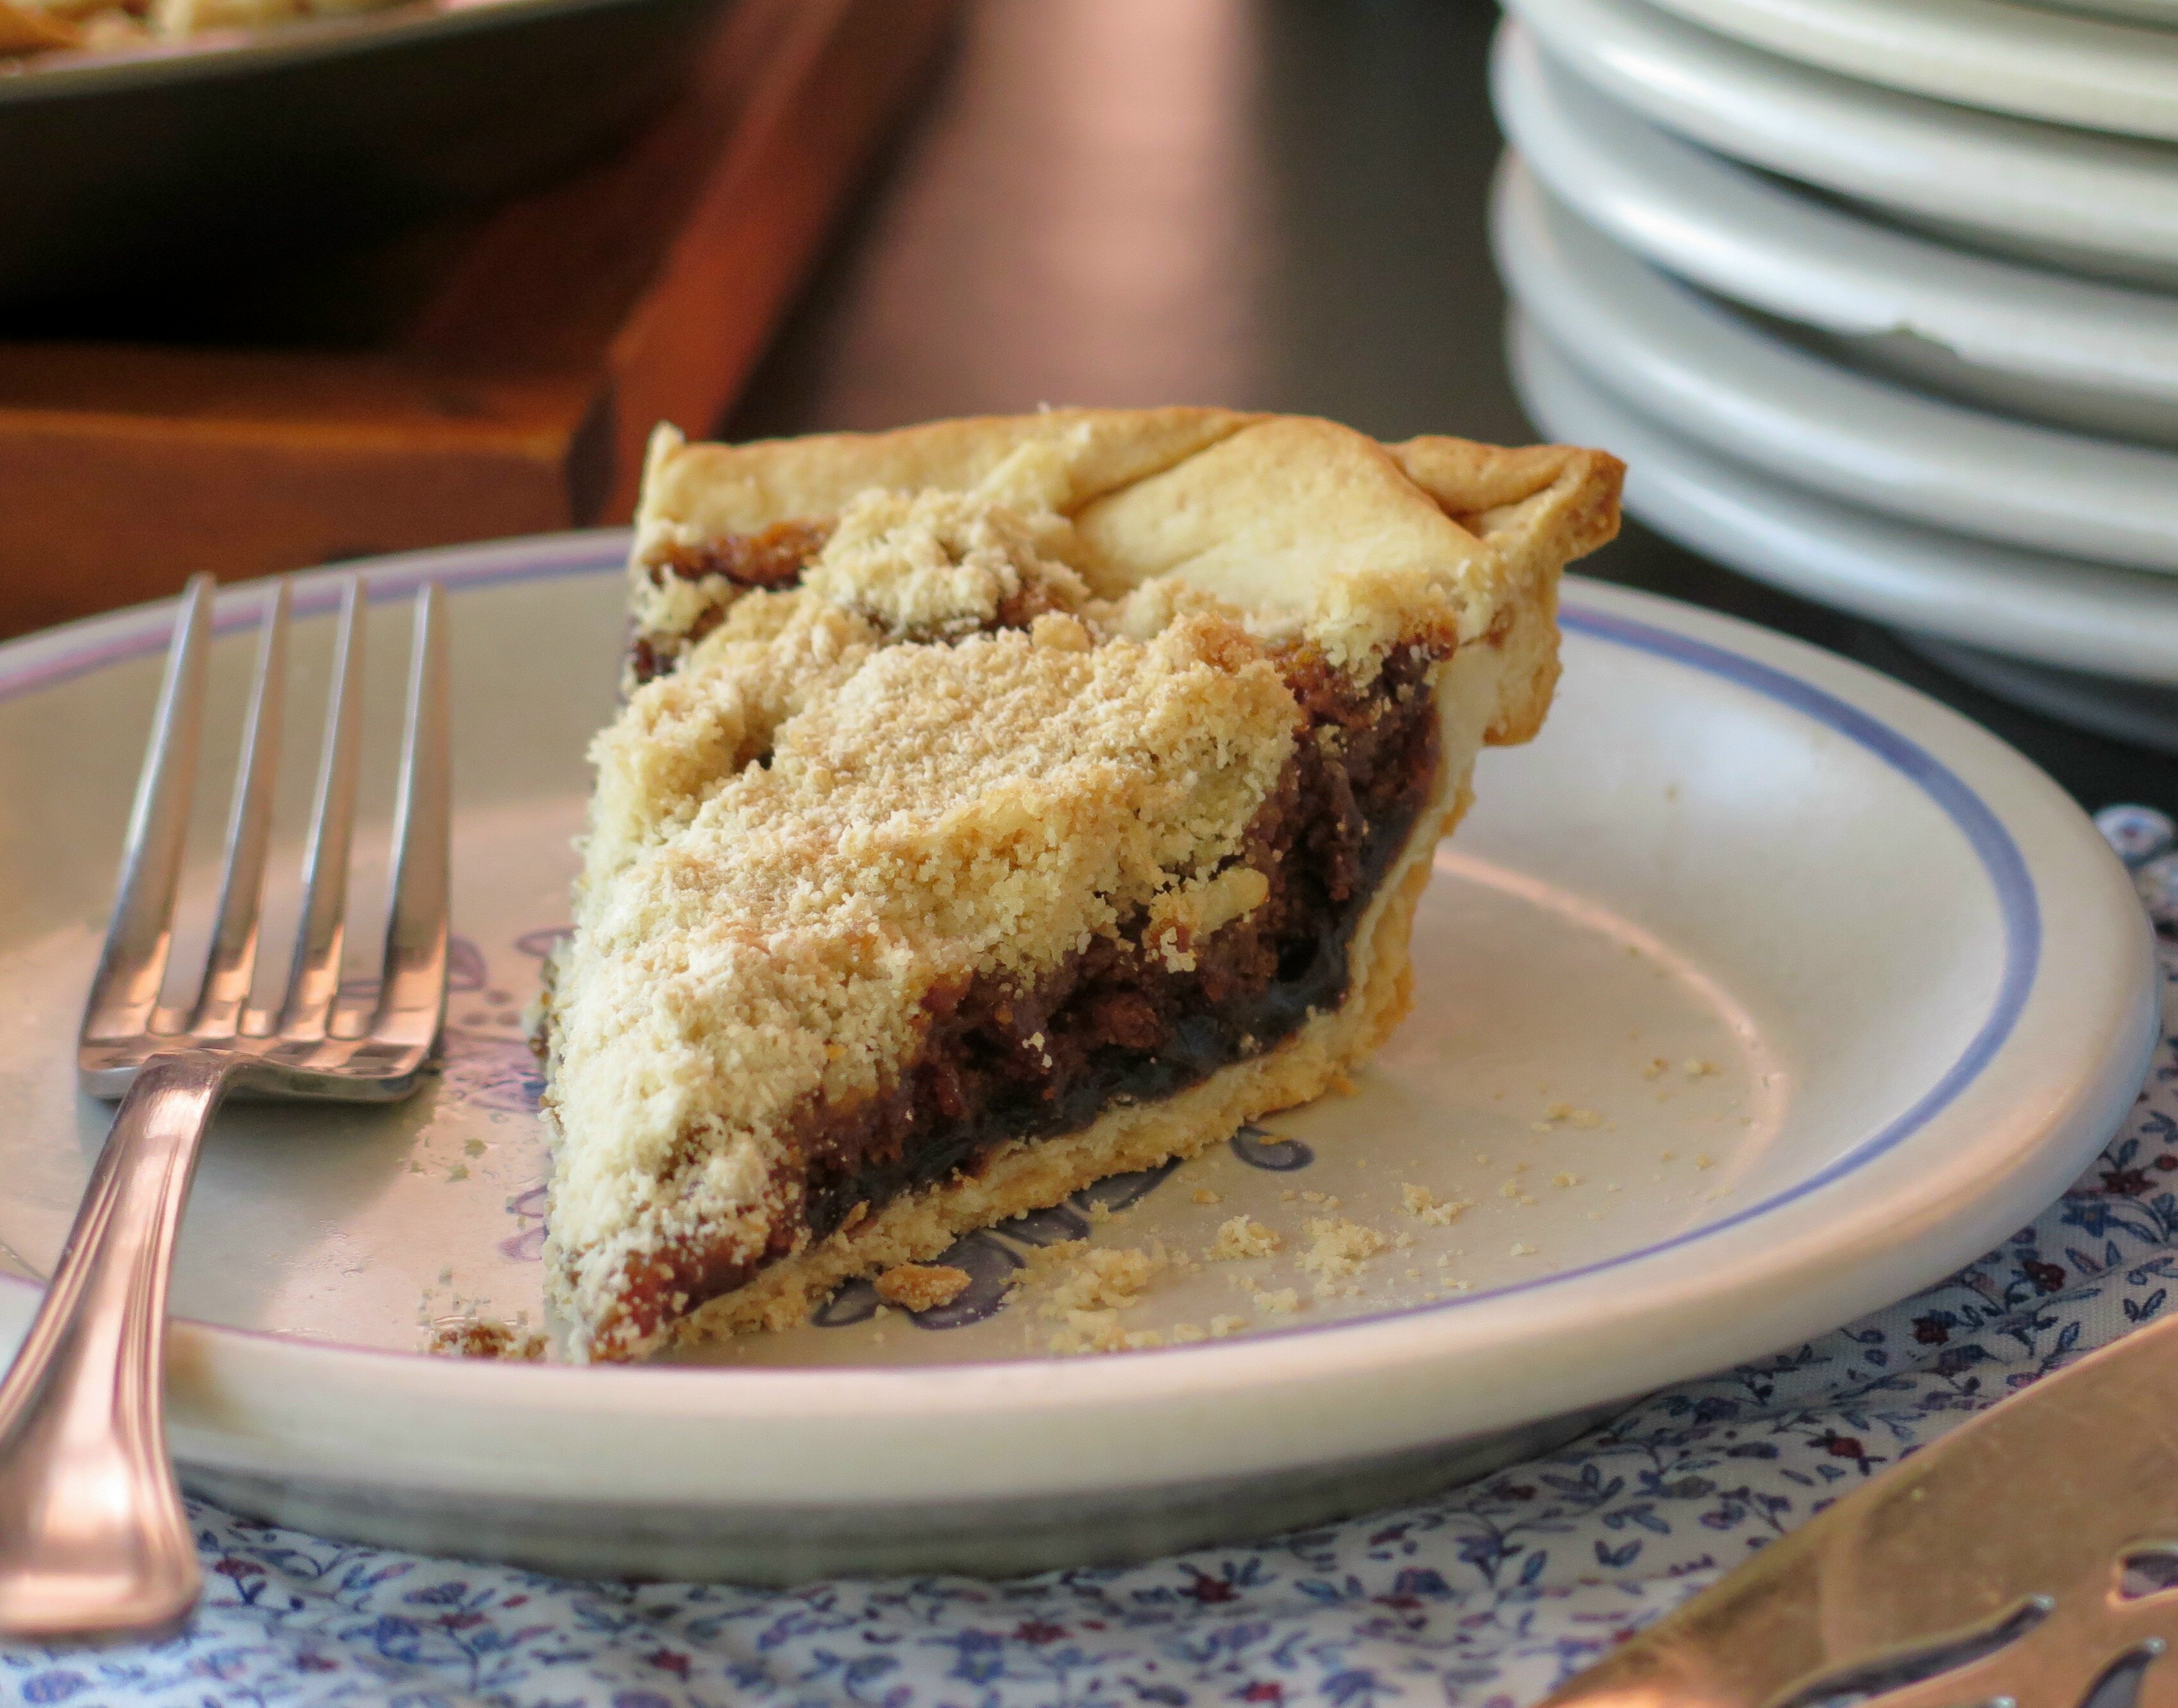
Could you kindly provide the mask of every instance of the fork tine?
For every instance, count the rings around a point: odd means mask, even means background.
[[[85,1010],[81,1035],[85,1040],[126,1038],[147,1031],[163,980],[172,940],[172,914],[184,849],[205,708],[213,578],[201,573],[190,578],[182,600],[126,835],[118,900]]]
[[[408,698],[393,848],[395,879],[389,908],[380,1001],[371,1029],[375,1039],[428,1048],[439,1030],[445,1007],[448,937],[451,820],[449,674],[443,596],[435,583],[419,591],[415,606]]]
[[[298,1041],[324,1037],[340,981],[347,883],[361,738],[363,626],[360,579],[351,575],[344,584],[311,834],[304,862],[304,897],[287,995],[276,1026],[281,1036]]]
[[[262,881],[282,730],[291,594],[284,579],[276,584],[261,624],[252,689],[242,742],[226,840],[226,865],[215,931],[205,977],[189,1030],[197,1037],[234,1037],[253,983],[260,934]]]

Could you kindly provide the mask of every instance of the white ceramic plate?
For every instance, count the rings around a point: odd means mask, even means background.
[[[1518,388],[1532,419],[1553,436],[1611,446],[1628,460],[1628,508],[1660,532],[1748,574],[1819,602],[1962,646],[2118,680],[2178,687],[2178,589],[2167,577],[2090,567],[1913,526],[1794,487],[1688,441],[1589,378],[1522,317],[1513,320],[1510,352]]]
[[[1526,162],[1555,196],[1613,239],[1668,271],[1735,301],[1828,335],[1845,360],[1903,373],[1973,402],[2096,432],[2178,446],[2178,304],[2169,297],[2069,276],[1969,253],[1886,226],[1696,147],[1606,99],[1555,64],[1518,20],[1507,20],[1493,49],[1492,90],[1499,120]]]
[[[1634,0],[1513,0],[1513,8],[1554,57],[1595,89],[1673,131],[1736,158],[1866,203],[1930,228],[1956,233],[1982,246],[2083,269],[2166,284],[2178,279],[2178,151],[2171,145],[2094,134],[1978,112],[1869,85],[1747,47]]]
[[[1799,484],[1904,518],[1984,538],[2131,567],[2178,573],[2178,455],[2033,425],[1912,391],[1812,354],[1659,272],[1577,218],[1543,190],[1516,156],[1506,156],[1491,210],[1493,244],[1505,282],[1540,330],[1594,378],[1689,438]]]
[[[1418,917],[1416,1011],[1355,1087],[1172,1173],[1103,1190],[1124,1213],[1097,1225],[1086,1203],[966,1242],[973,1306],[918,1324],[843,1296],[827,1326],[736,1344],[709,1368],[571,1368],[415,1357],[420,1321],[464,1298],[504,1315],[537,1306],[540,1151],[515,1016],[563,906],[588,734],[609,711],[621,637],[620,536],[591,534],[386,561],[372,568],[381,599],[429,572],[451,586],[457,689],[458,977],[444,1080],[401,1111],[233,1109],[212,1138],[184,1234],[172,1382],[176,1444],[200,1487],[320,1529],[594,1570],[789,1579],[825,1569],[1003,1569],[1260,1531],[1391,1498],[1535,1440],[1534,1425],[1797,1340],[1931,1279],[2028,1219],[2105,1140],[2136,1092],[2153,1036],[2153,986],[2144,922],[2121,871],[2083,817],[2036,769],[1942,707],[1832,657],[1713,616],[1588,583],[1569,590],[1565,686],[1540,741],[1486,759],[1479,800]],[[106,1119],[74,1092],[68,1046],[96,939],[167,615],[134,611],[1,648],[0,1237],[34,1271],[54,1253]],[[1146,1330],[1237,1311],[1250,1328],[1234,1339],[1101,1358],[1051,1359],[1033,1297],[990,1310],[1021,1254],[1058,1233],[1199,1251],[1220,1219],[1245,1211],[1289,1236],[1288,1252],[1251,1266],[1260,1287],[1300,1286],[1299,1315],[1258,1315],[1218,1263],[1160,1281],[1129,1318]],[[1342,1213],[1413,1241],[1370,1262],[1354,1295],[1315,1300],[1291,1261],[1305,1217]],[[224,594],[217,668],[232,725],[257,588]],[[391,715],[400,616],[374,616],[372,704]],[[329,588],[305,581],[298,672],[320,667]],[[1404,1182],[1475,1203],[1447,1227],[1402,1214]],[[32,1289],[0,1284],[0,1321],[19,1331]]]
[[[2160,25],[2165,28],[2178,28],[2178,0],[2037,0],[2045,8],[2071,14],[2117,19]]]
[[[1948,671],[1989,693],[2056,719],[2132,744],[2178,755],[2178,689],[2118,682],[2082,672],[2059,670],[1915,636],[1903,636],[1907,643]]]
[[[2178,35],[1995,0],[1656,0],[1679,15],[1765,49],[1852,77],[1934,97],[2061,123],[2162,138],[2178,138]]]

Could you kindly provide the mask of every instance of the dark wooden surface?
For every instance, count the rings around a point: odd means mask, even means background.
[[[1513,442],[1533,436],[1509,388],[1502,352],[1502,299],[1484,246],[1484,205],[1499,140],[1487,107],[1483,59],[1496,14],[1480,0],[973,0],[954,53],[912,132],[901,140],[726,427],[734,436],[899,424],[933,416],[1058,403],[1136,404],[1190,400],[1324,413],[1387,438],[1432,430]],[[2131,797],[2178,809],[2178,761],[2074,731],[1989,698],[1920,660],[1879,630],[1765,588],[1632,527],[1586,571],[1734,613],[1806,638],[1910,682],[1962,709],[2026,751],[2089,806]]]
[[[556,184],[276,282],[239,278],[203,319],[163,328],[159,341],[21,336],[0,340],[0,636],[172,591],[197,570],[231,579],[368,553],[621,520],[631,514],[646,436],[660,417],[705,421],[727,408],[761,355],[841,206],[924,75],[956,0],[732,0],[677,99],[623,145]]]

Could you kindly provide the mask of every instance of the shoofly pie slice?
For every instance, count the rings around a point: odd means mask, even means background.
[[[844,1278],[931,1261],[962,1234],[1226,1138],[1244,1121],[1317,1096],[1387,1036],[1409,1000],[1408,929],[1435,843],[1462,813],[1477,748],[1532,736],[1551,695],[1558,571],[1616,530],[1619,465],[1601,452],[1422,439],[1389,447],[1320,420],[1178,409],[1073,411],[731,447],[654,441],[632,561],[628,702],[594,747],[598,778],[571,937],[551,963],[543,1027],[555,1155],[548,1251],[553,1299],[578,1357],[624,1360],[682,1338],[796,1323]]]

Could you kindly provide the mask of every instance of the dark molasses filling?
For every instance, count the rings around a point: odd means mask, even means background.
[[[670,545],[654,553],[648,572],[654,583],[661,584],[667,577],[694,583],[715,575],[743,589],[775,590],[796,583],[808,561],[822,550],[833,529],[829,520],[781,521],[754,534],[725,534],[702,543]],[[703,638],[725,616],[724,603],[702,613],[671,653],[663,652],[648,636],[638,636],[631,644],[631,664],[636,684],[645,683],[670,667],[678,653]]]
[[[739,587],[774,589],[796,583],[807,562],[822,550],[834,528],[829,520],[795,519],[775,523],[754,534],[723,534],[702,542],[668,546],[656,555],[650,571],[654,582],[667,575],[692,582],[716,575]]]
[[[813,1238],[834,1232],[858,1203],[875,1209],[900,1194],[970,1169],[1002,1144],[1081,1130],[1114,1103],[1162,1100],[1288,1037],[1314,1012],[1336,1009],[1347,994],[1352,934],[1428,797],[1439,753],[1437,718],[1422,681],[1434,660],[1419,646],[1398,654],[1366,694],[1315,660],[1289,662],[1289,679],[1310,719],[1294,753],[1250,829],[1237,861],[1267,877],[1270,895],[1256,910],[1193,946],[1195,969],[1176,972],[1141,939],[1144,919],[1130,920],[1025,989],[988,977],[926,997],[932,1023],[916,1066],[889,1095],[844,1110],[815,1109],[803,1129],[804,1218]]]
[[[833,528],[830,522],[801,520],[777,523],[756,535],[727,535],[702,545],[665,547],[655,556],[648,572],[654,583],[670,577],[694,582],[715,575],[743,589],[776,590],[796,584],[810,561],[822,550]],[[634,685],[639,687],[672,669],[681,654],[707,636],[724,619],[727,600],[703,610],[682,636],[664,645],[643,634],[631,642],[629,665]],[[995,615],[993,627],[1025,629],[1051,607],[1042,588],[1032,585],[1005,602]]]
[[[643,1259],[627,1292],[630,1327],[648,1335],[665,1317],[738,1288],[765,1264],[840,1228],[862,1206],[871,1214],[897,1196],[977,1168],[1003,1145],[1081,1130],[1115,1103],[1161,1100],[1275,1045],[1346,997],[1353,934],[1430,797],[1440,760],[1439,723],[1426,678],[1447,648],[1415,643],[1394,654],[1365,691],[1308,649],[1279,660],[1306,721],[1294,753],[1249,829],[1237,861],[1265,874],[1270,894],[1256,909],[1191,947],[1196,967],[1177,972],[1140,941],[1144,919],[1130,921],[1025,989],[986,977],[928,995],[929,1029],[916,1065],[889,1093],[848,1108],[812,1107],[800,1125],[800,1181],[785,1181],[772,1249],[754,1261],[731,1261],[689,1245]]]

